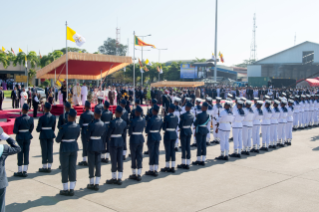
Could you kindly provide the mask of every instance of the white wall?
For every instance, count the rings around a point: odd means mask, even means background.
[[[250,77],[261,77],[261,65],[249,65],[247,68],[247,76]]]

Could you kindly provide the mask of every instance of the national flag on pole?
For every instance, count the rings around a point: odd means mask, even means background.
[[[160,74],[161,72],[161,71],[159,67],[157,65],[157,70]]]
[[[145,64],[146,64],[150,66],[152,66],[152,63],[147,59],[146,58]]]
[[[150,71],[149,70],[146,66],[143,67],[145,71],[146,72]]]
[[[41,60],[42,58],[42,56],[39,50],[39,56]]]
[[[136,36],[135,37],[135,42],[134,42],[136,46],[152,46],[150,47],[156,48],[154,45],[145,43],[145,42],[140,39]]]
[[[140,68],[140,72],[143,73],[144,73],[142,65]]]
[[[161,65],[160,72],[162,74],[163,74],[163,70]]]
[[[76,43],[77,46],[81,47],[86,41],[86,39],[82,36],[74,31],[74,30],[69,27],[67,27],[67,40],[69,40]]]
[[[2,45],[2,51],[5,52],[5,49]]]
[[[212,53],[212,60],[215,61],[216,61],[216,59],[214,53]]]
[[[143,67],[143,65],[141,61],[140,60],[139,58],[138,60],[140,67]]]
[[[19,47],[19,52],[23,52],[24,51],[20,48]]]
[[[220,51],[219,53],[219,56],[221,60],[222,63],[224,63],[224,60],[223,55]]]
[[[27,69],[27,56],[25,54],[25,66]]]
[[[11,47],[11,51],[16,57],[15,53]]]

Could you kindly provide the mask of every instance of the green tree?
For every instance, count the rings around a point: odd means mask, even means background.
[[[125,56],[127,51],[127,46],[120,44],[117,45],[117,43],[115,39],[109,38],[105,41],[104,41],[103,45],[98,48],[98,51],[103,54],[110,55],[116,55]]]
[[[7,67],[10,63],[10,61],[8,57],[4,52],[0,52],[0,63],[2,63],[3,67],[6,68],[7,68]]]
[[[15,58],[14,58],[13,62],[13,66],[16,66],[17,64],[22,65],[20,64],[25,64],[25,58],[26,54],[23,52],[19,52]]]
[[[27,59],[31,66],[31,68],[34,68],[39,64],[40,60],[39,62],[39,57],[37,55],[35,51],[30,51],[27,56]]]
[[[51,63],[55,60],[62,56],[63,54],[63,52],[59,50],[57,50],[53,51],[54,52],[47,54],[49,55],[45,55],[41,58],[40,63],[41,67],[45,67],[47,65]]]
[[[68,47],[68,52],[77,52],[84,53],[88,53],[85,49],[81,49],[72,47]],[[64,55],[66,52],[66,48],[63,48],[59,51],[63,52]]]

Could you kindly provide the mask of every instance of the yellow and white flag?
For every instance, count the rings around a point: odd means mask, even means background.
[[[150,66],[152,66],[152,63],[147,59],[146,58],[145,64],[146,64]]]
[[[86,41],[86,39],[82,36],[74,31],[74,30],[69,27],[67,27],[67,40],[69,40],[76,43],[77,46],[81,47]]]
[[[23,52],[21,48],[19,48],[19,52]]]
[[[5,49],[2,45],[2,51],[5,52]]]

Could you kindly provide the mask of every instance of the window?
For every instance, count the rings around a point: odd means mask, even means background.
[[[303,52],[303,56],[302,60],[304,65],[312,64],[314,59],[314,51],[305,51],[307,52]]]

